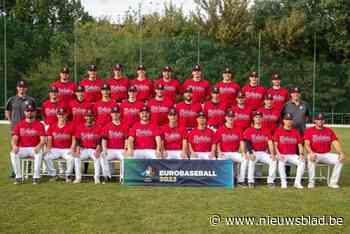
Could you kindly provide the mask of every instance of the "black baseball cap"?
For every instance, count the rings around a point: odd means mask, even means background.
[[[93,110],[92,109],[88,109],[85,114],[85,116],[94,116],[95,115]]]
[[[199,64],[195,64],[192,69],[192,71],[201,71],[201,68]]]
[[[137,69],[138,70],[146,70],[145,66],[142,64],[140,64]]]
[[[50,93],[58,93],[59,91],[57,87],[53,86],[51,86],[48,91]]]
[[[293,87],[290,89],[290,93],[301,93],[301,91],[299,87]]]
[[[165,66],[162,71],[165,72],[171,72],[174,70],[169,66]]]
[[[203,111],[199,111],[201,112],[198,112],[197,117],[205,117],[205,113]]]
[[[94,64],[92,64],[88,66],[88,71],[96,71],[97,69],[96,65]]]
[[[85,90],[84,86],[80,86],[80,84],[75,90],[75,92],[84,92]]]
[[[128,88],[128,92],[137,92],[137,90],[136,86],[131,86]]]
[[[281,80],[281,78],[279,74],[275,73],[272,75],[272,80]]]
[[[168,115],[177,115],[177,113],[176,108],[170,108],[169,113],[168,111]]]
[[[231,110],[230,110],[226,112],[226,116],[230,117],[234,117],[235,115],[235,113]]]
[[[237,95],[237,98],[245,98],[245,93],[240,91],[239,91]]]
[[[225,68],[223,72],[224,74],[227,73],[232,74],[231,70],[229,69],[231,68]]]
[[[35,111],[35,109],[34,105],[28,104],[27,106],[26,104],[25,111]]]
[[[266,94],[264,98],[266,100],[273,100],[273,98],[272,94]]]
[[[218,87],[213,87],[211,93],[216,93],[217,95],[220,91]]]
[[[67,67],[63,67],[62,69],[61,67],[60,73],[69,73],[69,68]]]
[[[258,77],[258,73],[256,71],[252,71],[249,76],[250,77]]]
[[[104,83],[101,88],[101,90],[110,90],[110,85],[106,83]]]
[[[64,108],[59,108],[57,111],[57,115],[63,115],[67,113],[66,109]]]
[[[140,110],[140,112],[150,112],[150,108],[149,110],[148,106],[143,106]]]
[[[156,84],[156,89],[159,90],[164,90],[164,85],[160,84],[158,84],[157,86]]]
[[[185,93],[192,93],[192,88],[191,87],[187,87],[184,92]]]
[[[258,111],[255,111],[253,114],[254,117],[258,116],[262,117],[263,115],[263,113]]]
[[[286,113],[283,117],[283,119],[288,120],[293,120],[293,115],[290,113]]]
[[[123,65],[121,64],[117,64],[113,67],[113,71],[122,71],[123,69]]]
[[[16,84],[17,87],[27,87],[27,85],[26,81],[22,80],[18,80]]]
[[[111,113],[120,113],[120,109],[119,106],[113,106],[111,110]]]
[[[324,120],[325,118],[324,114],[320,113],[318,113],[314,118],[314,120]]]

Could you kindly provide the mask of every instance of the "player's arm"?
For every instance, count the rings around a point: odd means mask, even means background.
[[[5,116],[7,120],[11,121],[11,118],[12,112],[7,110],[5,112]]]
[[[48,136],[47,138],[47,142],[45,152],[44,154],[47,154],[49,151],[50,153],[50,151],[52,147],[52,136]]]
[[[245,152],[248,154],[249,158],[249,159],[254,161],[255,159],[255,154],[254,156],[252,145],[250,140],[245,139],[244,141],[245,147]]]
[[[128,153],[129,157],[132,157],[133,156],[134,146],[134,138],[133,136],[129,136],[128,141]]]
[[[338,140],[334,140],[332,143],[333,146],[339,156],[339,160],[342,161],[345,159],[345,156],[342,150],[342,148],[340,142]]]
[[[37,146],[36,145],[34,149],[35,153],[38,153],[44,146],[46,142],[45,140],[45,136],[40,136],[40,140]]]
[[[217,159],[216,156],[216,144],[212,144],[211,148],[210,159]]]
[[[188,143],[186,139],[183,139],[182,144],[182,158],[184,159],[188,159]]]
[[[222,157],[222,152],[220,147],[220,143],[217,143],[216,145],[217,155],[217,159],[222,159],[223,155]]]
[[[72,140],[70,148],[71,154],[74,154],[75,150],[76,140],[75,136],[72,136]]]
[[[315,161],[315,160],[317,156],[313,151],[311,147],[310,141],[306,139],[304,142],[305,144],[305,148],[308,153],[308,160]]]
[[[96,157],[99,157],[102,151],[102,138],[101,137],[97,140],[97,144],[95,153]]]
[[[247,152],[245,148],[245,144],[243,140],[241,140],[240,143],[240,147],[239,148],[241,149],[239,149],[245,159],[248,160],[249,159],[249,155],[248,157]]]
[[[300,143],[298,143],[299,157],[300,160],[304,160],[304,148],[302,144]]]
[[[81,139],[77,138],[76,137],[75,145],[74,149],[75,147],[75,155],[79,157],[81,148]]]
[[[277,158],[280,159],[281,157],[280,150],[279,152],[278,146],[278,142],[276,141],[274,141],[274,147],[276,154]]]
[[[10,121],[12,120],[11,115],[12,117],[12,99],[9,99],[6,105],[5,115],[6,119]]]
[[[107,151],[107,140],[104,136],[102,139],[102,143],[101,141],[102,145],[102,151],[105,152]]]
[[[17,153],[19,148],[18,147],[18,142],[19,138],[18,135],[13,135],[12,138],[11,143],[12,151],[13,153]]]
[[[272,160],[275,160],[276,158],[275,149],[274,144],[272,140],[268,140],[268,147],[271,157]]]
[[[160,158],[161,156],[162,145],[161,140],[161,138],[158,134],[158,137],[157,135],[155,139],[156,141],[156,154],[157,158]]]
[[[194,151],[192,146],[190,142],[188,145],[190,154],[192,159],[193,156],[193,158],[197,158],[197,156],[195,152],[196,151]]]

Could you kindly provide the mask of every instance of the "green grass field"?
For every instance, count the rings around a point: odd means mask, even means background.
[[[129,187],[116,184],[96,185],[91,182],[75,185],[62,182],[44,182],[35,187],[29,181],[22,185],[13,185],[9,178],[9,131],[7,126],[0,125],[1,149],[2,156],[0,160],[0,233],[97,233],[203,233],[216,232],[220,233],[237,232],[268,233],[272,232],[299,233],[350,233],[350,159],[346,160],[343,170],[340,184],[342,188],[338,190],[329,189],[324,183],[313,190],[305,189],[301,191],[291,187],[286,191],[279,188],[269,189],[262,185],[252,190],[238,188],[233,190],[217,188],[185,188]],[[345,224],[340,226],[228,226],[222,223],[214,227],[209,224],[209,217],[214,214],[219,214],[223,216],[309,216],[317,216],[330,215],[343,217]],[[350,129],[336,129],[348,158],[350,158]]]

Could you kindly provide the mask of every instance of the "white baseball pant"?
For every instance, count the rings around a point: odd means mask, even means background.
[[[155,152],[155,150],[149,149],[136,149],[138,150],[134,150],[134,153],[133,158],[136,159],[155,159],[157,158]]]
[[[56,176],[57,172],[54,166],[53,160],[58,160],[56,159],[63,158],[67,163],[67,168],[65,172],[65,175],[66,177],[71,175],[73,170],[74,164],[74,158],[71,153],[71,150],[69,149],[65,149],[53,148],[46,154],[48,155],[44,156],[44,160],[45,160],[49,176]]]
[[[109,163],[110,160],[120,160],[120,175],[122,179],[123,177],[123,170],[124,172],[123,163],[124,158],[123,154],[124,150],[118,149],[109,149],[103,154],[102,155],[101,159],[101,163],[103,174],[106,177],[111,177],[111,175]]]
[[[34,174],[33,178],[35,179],[39,179],[40,178],[41,166],[42,157],[42,153],[41,151],[37,153],[34,152],[34,147],[19,147],[19,149],[17,153],[16,154],[12,152],[10,154],[12,166],[14,170],[16,177],[16,179],[22,179],[23,177],[22,173],[20,160],[21,158],[25,158],[34,157]]]
[[[81,161],[83,160],[92,159],[94,162],[94,177],[95,181],[99,181],[100,177],[101,165],[101,161],[99,156],[97,159],[95,155],[96,151],[97,150],[88,148],[86,149],[81,149],[79,157],[75,157],[75,167],[76,179],[81,179]]]
[[[286,187],[287,183],[286,176],[285,165],[287,162],[297,166],[297,170],[294,184],[296,185],[300,185],[303,174],[304,174],[305,162],[304,160],[300,160],[298,155],[294,154],[282,154],[278,161],[279,174],[281,179],[281,183],[282,187],[284,184]]]
[[[338,154],[332,153],[326,153],[322,154],[317,154],[316,161],[308,161],[309,182],[310,183],[315,184],[315,171],[316,163],[319,162],[327,164],[331,164],[334,165],[334,166],[330,180],[330,184],[337,184],[339,180],[343,164],[342,163],[338,158]]]
[[[276,160],[272,160],[270,156],[271,155],[267,153],[262,151],[255,151],[254,154],[256,156],[255,160],[249,160],[248,167],[248,183],[254,183],[255,181],[254,177],[255,169],[255,165],[257,162],[261,162],[269,165],[268,174],[267,183],[274,183],[274,182],[276,175],[276,170],[277,164]]]
[[[183,152],[180,150],[167,150],[166,152],[167,156],[166,154],[166,159],[177,159],[181,160],[182,158],[181,153]]]
[[[212,152],[195,152],[197,156],[198,157],[193,158],[192,156],[190,159],[199,160],[210,160],[210,157],[209,157],[211,153]]]
[[[240,172],[238,177],[238,181],[239,183],[243,183],[245,179],[248,166],[248,160],[246,160],[242,154],[237,152],[222,152],[223,158],[225,160],[231,160],[235,162],[239,162],[240,164]]]

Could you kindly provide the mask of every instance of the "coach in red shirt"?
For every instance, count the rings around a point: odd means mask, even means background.
[[[175,108],[171,108],[169,111],[168,116],[169,123],[164,125],[160,128],[160,132],[162,143],[162,154],[164,158],[169,159],[188,159],[187,152],[188,151],[187,146],[187,138],[186,140],[187,133],[186,129],[178,125],[178,116],[177,112]]]
[[[293,117],[289,112],[283,116],[283,126],[275,131],[274,136],[274,140],[275,148],[278,160],[279,173],[281,180],[281,188],[285,189],[287,188],[286,171],[285,164],[289,163],[293,164],[297,166],[296,178],[293,186],[299,189],[303,189],[303,186],[301,184],[301,180],[304,173],[305,164],[304,159],[303,149],[302,142],[302,138],[297,130],[293,126]]]
[[[245,85],[242,89],[242,92],[244,92],[246,97],[246,105],[253,109],[254,111],[258,109],[262,104],[264,96],[266,91],[265,88],[259,85],[259,78],[257,73],[256,72],[252,72],[249,76],[249,84]]]
[[[121,114],[122,122],[126,125],[124,126],[132,127],[135,123],[139,121],[139,113],[141,109],[144,105],[141,101],[137,101],[136,98],[137,92],[137,88],[134,86],[130,86],[128,90],[128,99],[123,101],[120,105],[121,110]]]
[[[155,93],[156,93],[155,98],[150,100],[147,104],[150,110],[151,114],[151,123],[157,126],[161,126],[167,123],[168,121],[167,114],[172,106],[172,101],[164,97],[164,87],[161,83],[156,86]]]
[[[244,147],[243,136],[242,131],[238,128],[234,128],[233,124],[234,118],[234,111],[228,111],[225,116],[225,124],[218,129],[215,134],[215,141],[219,159],[230,160],[240,163],[240,171],[238,179],[238,184],[243,187],[246,186],[244,182],[246,177],[246,173],[249,159],[246,154],[239,153],[244,151]]]
[[[137,69],[137,77],[135,80],[131,80],[130,83],[131,85],[136,87],[137,91],[136,99],[137,101],[146,102],[153,96],[154,91],[153,82],[149,79],[148,78],[144,65],[139,65]]]
[[[110,92],[110,86],[107,84],[103,84],[101,88],[102,99],[101,100],[96,102],[94,106],[94,111],[97,115],[96,124],[101,127],[105,126],[105,125],[111,121],[111,117],[110,115],[112,108],[113,107],[117,105],[116,101],[111,99]]]
[[[225,117],[225,113],[227,109],[227,105],[226,102],[222,102],[219,97],[219,88],[215,87],[214,87],[211,92],[211,100],[208,101],[204,103],[204,107],[203,108],[207,118],[207,125],[215,132],[218,128],[224,124]]]
[[[236,98],[238,93],[240,89],[240,85],[232,80],[233,75],[230,69],[226,68],[223,73],[223,80],[216,84],[216,87],[219,88],[220,97],[220,101],[225,103],[228,106],[235,106],[236,104]]]
[[[263,115],[262,124],[263,128],[269,129],[271,131],[271,135],[274,132],[277,127],[280,120],[280,111],[272,108],[273,100],[273,96],[270,94],[266,94],[264,100],[264,106],[259,108],[258,111],[259,113],[260,111]]]
[[[101,134],[100,136],[101,131],[99,126],[95,124],[95,115],[92,109],[86,111],[85,118],[86,120],[84,124],[82,124],[76,128],[75,135],[76,141],[75,164],[75,168],[76,178],[74,183],[81,183],[81,161],[83,160],[92,159],[94,162],[94,178],[95,184],[100,184],[100,171],[101,163],[100,159],[101,147]]]
[[[248,185],[250,188],[254,188],[254,181],[255,166],[256,162],[261,162],[265,164],[269,165],[267,182],[269,187],[274,187],[274,182],[276,174],[276,169],[277,163],[274,150],[274,147],[271,134],[269,130],[262,128],[262,119],[263,115],[259,112],[255,112],[253,119],[253,126],[246,129],[243,135],[243,138],[245,142],[245,153],[247,153],[249,157],[248,174]]]
[[[289,94],[288,89],[281,87],[281,79],[280,75],[275,73],[275,74],[272,75],[272,87],[267,90],[267,94],[268,94],[272,95],[273,99],[273,109],[274,109],[281,112],[285,103],[287,102],[289,98]]]
[[[53,181],[57,179],[56,174],[56,170],[54,167],[53,160],[61,158],[67,161],[67,169],[65,173],[66,182],[71,182],[70,176],[72,175],[74,164],[74,159],[73,155],[75,151],[74,147],[75,145],[74,131],[74,127],[67,119],[68,112],[63,108],[58,108],[57,115],[58,121],[54,124],[50,126],[47,132],[47,144],[46,148],[44,152],[44,159],[46,163],[49,177],[50,176]]]
[[[41,164],[42,158],[42,150],[45,143],[45,132],[44,125],[40,121],[36,119],[36,113],[35,109],[33,105],[27,105],[24,113],[25,115],[25,119],[19,122],[14,129],[12,133],[12,143],[11,141],[12,149],[10,155],[12,164],[16,177],[15,184],[19,184],[22,183],[23,176],[22,173],[20,159],[23,158],[34,157],[34,169],[33,184],[38,184],[40,177]]]
[[[108,79],[107,83],[110,87],[111,91],[111,98],[117,102],[119,103],[127,99],[128,95],[128,93],[129,81],[127,77],[123,75],[123,69],[124,71],[123,65],[119,64],[117,64],[113,67],[112,72],[112,76]]]
[[[159,131],[157,126],[150,123],[150,111],[148,107],[144,106],[140,111],[140,121],[134,124],[134,126],[130,129],[129,133],[128,146],[128,155],[136,159],[153,159],[160,158],[161,154],[161,140]]]
[[[70,81],[69,68],[67,67],[63,67],[60,72],[59,76],[59,80],[52,83],[50,87],[54,87],[58,89],[58,99],[67,103],[68,103],[72,100],[75,99],[74,93],[77,86],[75,82]]]
[[[310,128],[306,129],[304,136],[305,142],[305,147],[308,153],[308,161],[309,181],[308,188],[315,188],[315,166],[317,162],[320,162],[334,165],[333,171],[328,186],[332,188],[339,188],[338,182],[340,176],[343,163],[345,156],[343,152],[340,144],[333,130],[324,126],[325,120],[324,115],[320,113],[314,119],[315,126]],[[332,144],[335,149],[337,153],[330,153]]]
[[[189,134],[188,132],[188,138],[190,157],[192,159],[203,159],[207,160],[211,159],[215,159],[215,149],[214,132],[210,129],[207,126],[207,122],[204,111],[203,113],[201,110],[198,114],[197,119],[197,127],[193,129]]]
[[[96,65],[93,64],[89,66],[88,71],[88,77],[80,82],[80,86],[82,86],[84,87],[85,99],[89,102],[93,103],[93,104],[101,99],[101,88],[104,82],[100,79],[98,78],[97,74],[97,70]]]
[[[192,79],[188,80],[186,80],[183,84],[183,90],[187,90],[189,88],[193,89],[192,90],[192,101],[195,103],[202,103],[209,99],[210,93],[210,83],[202,78],[202,71],[200,66],[195,64],[192,70]]]
[[[155,81],[155,85],[157,88],[157,85],[163,85],[164,87],[164,95],[165,99],[170,100],[172,103],[173,104],[180,98],[181,90],[181,85],[179,81],[174,78],[173,78],[172,74],[173,70],[170,66],[165,66],[162,70],[162,75],[159,80]]]
[[[118,106],[114,106],[111,111],[111,115],[112,121],[103,127],[102,132],[102,149],[103,151],[101,160],[101,164],[103,172],[104,177],[108,180],[111,178],[111,174],[109,165],[109,161],[114,160],[120,160],[121,169],[120,173],[122,179],[123,173],[123,160],[126,153],[127,148],[128,128],[129,126],[122,124],[120,117],[120,109]]]
[[[239,128],[243,131],[249,127],[250,127],[252,118],[252,109],[248,106],[246,105],[245,100],[245,94],[241,92],[239,92],[237,96],[237,105],[233,107],[232,108],[233,113],[234,111],[235,117],[234,122],[234,126],[235,128]]]

